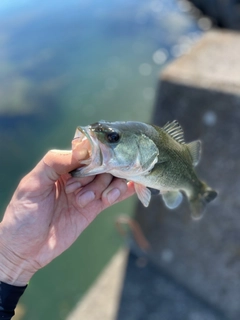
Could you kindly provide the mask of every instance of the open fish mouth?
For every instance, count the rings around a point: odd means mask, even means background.
[[[88,168],[88,172],[89,171],[94,168],[97,167],[101,166],[103,162],[103,158],[101,150],[99,146],[98,140],[93,130],[91,130],[91,126],[82,127],[78,126],[75,133],[72,144],[76,146],[75,151],[73,147],[73,153],[78,152],[79,152],[79,150],[78,145],[82,145],[86,139],[90,143],[88,144],[88,149],[89,157],[86,159],[80,161],[80,164],[85,166],[83,166],[71,172],[72,177],[73,176],[80,176],[82,170]],[[78,156],[76,153],[76,158],[78,158]],[[81,175],[85,177],[85,174]],[[90,144],[90,148],[89,150],[89,145]],[[84,144],[82,147],[84,148]]]

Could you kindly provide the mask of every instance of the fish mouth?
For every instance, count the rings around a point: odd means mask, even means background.
[[[92,130],[91,126],[82,127],[78,126],[75,133],[72,144],[76,144],[84,142],[87,139],[90,144],[90,150],[88,150],[89,156],[88,158],[80,161],[81,167],[77,169],[70,172],[72,176],[76,176],[74,177],[80,176],[84,177],[85,176],[91,175],[91,172],[94,168],[102,166],[103,162],[103,157],[101,149],[99,145],[98,140],[94,132],[94,130]]]
[[[89,150],[90,157],[87,159],[82,161],[81,163],[86,164],[92,163],[94,160],[94,164],[97,165],[102,165],[102,161],[103,159],[101,150],[99,146],[98,140],[96,136],[93,131],[91,126],[83,127],[78,126],[75,133],[74,139],[80,139],[77,141],[81,142],[85,140],[86,138],[90,142],[91,150]]]

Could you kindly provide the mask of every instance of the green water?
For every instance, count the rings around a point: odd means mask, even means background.
[[[108,120],[127,120],[150,121],[159,74],[163,67],[189,47],[201,33],[196,25],[196,21],[188,14],[180,11],[176,1],[172,0],[153,1],[141,0],[89,0],[47,1],[25,0],[11,1],[1,0],[0,7],[1,26],[0,31],[0,135],[0,175],[1,179],[0,192],[0,207],[3,212],[20,178],[31,169],[47,150],[52,148],[69,149],[77,125],[86,125],[101,119]],[[115,230],[115,219],[122,213],[133,214],[136,197],[132,198],[103,212],[69,250],[35,275],[21,301],[26,313],[22,319],[64,319],[87,289],[119,246],[125,243]]]

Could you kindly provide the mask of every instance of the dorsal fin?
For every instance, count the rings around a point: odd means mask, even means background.
[[[192,164],[195,166],[199,163],[201,155],[201,142],[202,141],[198,140],[187,144],[187,146],[190,152],[192,159]]]
[[[175,120],[171,122],[168,122],[164,125],[162,129],[167,133],[174,139],[178,142],[182,144],[186,143],[185,142],[184,139],[184,135],[183,130],[178,121]]]

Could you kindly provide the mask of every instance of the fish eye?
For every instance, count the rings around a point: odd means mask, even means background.
[[[120,137],[119,133],[115,132],[110,132],[112,133],[108,133],[107,132],[106,137],[109,143],[115,143],[119,141]]]

